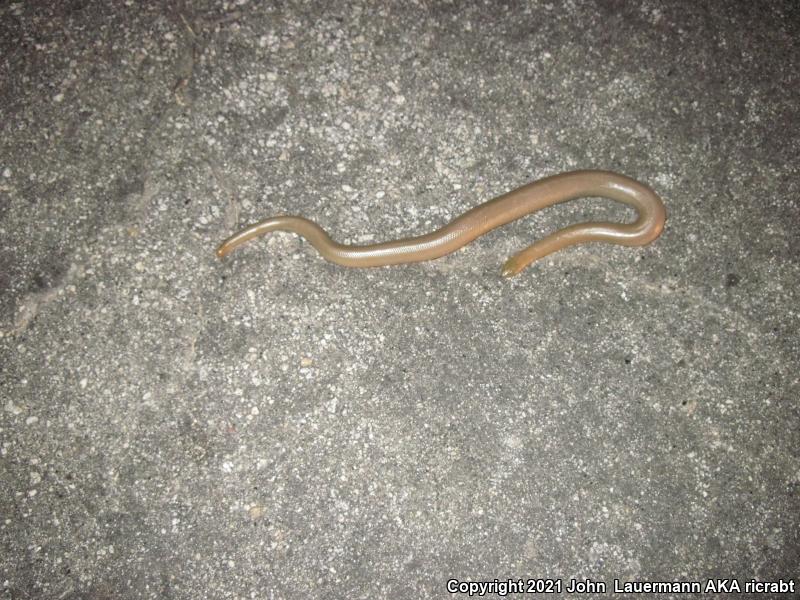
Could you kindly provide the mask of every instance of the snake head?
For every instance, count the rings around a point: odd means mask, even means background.
[[[519,262],[516,255],[509,258],[504,264],[501,270],[501,276],[507,278],[513,277],[519,273],[526,265]]]

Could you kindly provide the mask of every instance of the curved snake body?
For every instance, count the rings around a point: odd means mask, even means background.
[[[247,227],[225,240],[216,250],[218,257],[223,257],[247,241],[273,231],[289,231],[305,237],[324,258],[339,265],[351,267],[373,267],[430,260],[450,254],[489,231],[549,206],[581,197],[605,197],[625,204],[637,210],[638,218],[631,223],[591,222],[572,225],[557,231],[535,242],[507,260],[502,269],[502,276],[514,276],[532,262],[563,248],[580,243],[599,241],[629,246],[647,245],[662,233],[667,213],[660,198],[650,187],[636,180],[611,171],[585,170],[564,173],[535,181],[474,207],[434,232],[414,237],[361,246],[341,244],[335,241],[316,223],[299,216],[278,216],[269,218]]]

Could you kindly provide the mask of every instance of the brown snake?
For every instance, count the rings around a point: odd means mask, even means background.
[[[662,233],[667,213],[660,198],[650,187],[634,179],[610,171],[584,170],[564,173],[535,181],[474,207],[434,232],[414,237],[361,246],[338,244],[316,223],[299,216],[278,216],[269,218],[247,227],[225,240],[217,249],[217,256],[223,257],[245,242],[272,231],[289,231],[305,237],[324,258],[339,265],[351,267],[371,267],[431,260],[451,253],[491,230],[551,205],[582,197],[605,197],[625,204],[637,210],[638,218],[631,223],[589,222],[568,226],[537,241],[507,260],[502,269],[502,275],[508,277],[515,275],[532,262],[565,247],[581,243],[598,241],[630,246],[647,245]]]

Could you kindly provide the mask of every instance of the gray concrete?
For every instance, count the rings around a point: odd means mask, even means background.
[[[583,578],[611,582],[727,578],[787,581],[800,575],[799,194],[800,15],[796,2],[622,3],[364,3],[322,10],[320,3],[178,2],[172,4],[74,1],[0,4],[0,397],[0,483],[3,598],[449,598],[447,579]],[[551,256],[509,281],[498,276],[505,257],[550,231],[587,218],[626,219],[625,209],[589,199],[552,209],[492,233],[454,255],[424,264],[356,271],[328,264],[295,235],[275,234],[219,261],[213,247],[239,225],[279,212],[316,218],[341,241],[367,242],[426,232],[485,199],[537,178],[575,168],[611,168],[650,183],[665,199],[670,216],[664,236],[644,249],[588,244]]]

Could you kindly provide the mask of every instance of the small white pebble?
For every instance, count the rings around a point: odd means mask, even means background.
[[[22,413],[22,409],[14,404],[10,399],[6,404],[4,409],[14,415],[18,415]]]

